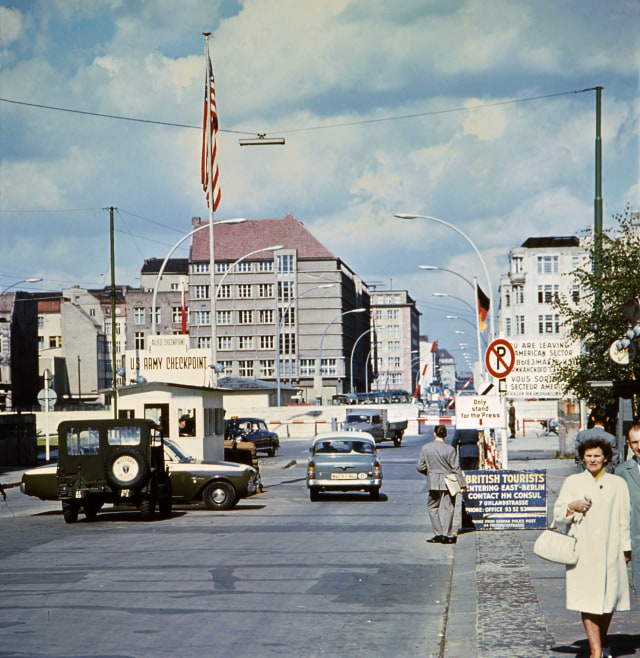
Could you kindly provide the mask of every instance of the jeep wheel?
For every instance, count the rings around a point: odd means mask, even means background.
[[[203,493],[203,501],[208,509],[221,511],[230,509],[235,505],[237,496],[234,488],[231,484],[224,481],[216,481],[207,486]]]
[[[147,521],[151,521],[155,514],[156,500],[154,496],[150,496],[142,499],[140,506],[140,510],[143,520]]]
[[[66,501],[62,501],[62,509],[63,515],[65,522],[70,524],[77,522],[79,509],[78,504],[74,501]]]
[[[107,461],[105,468],[105,475],[108,482],[114,489],[135,489],[147,481],[149,474],[149,467],[146,459],[142,453],[137,450],[130,448],[123,448],[114,452]]]
[[[98,513],[101,508],[103,504],[100,500],[93,498],[88,498],[83,502],[84,513],[88,521],[95,521]]]

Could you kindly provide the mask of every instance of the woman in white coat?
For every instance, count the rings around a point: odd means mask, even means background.
[[[612,655],[608,648],[607,633],[614,610],[630,610],[630,597],[626,564],[631,558],[630,527],[630,504],[627,486],[622,478],[605,472],[605,466],[612,458],[611,445],[600,439],[590,439],[580,445],[579,454],[586,467],[585,471],[568,477],[563,484],[554,509],[554,520],[558,526],[569,525],[569,534],[577,538],[578,564],[566,569],[566,604],[568,609],[580,611],[593,658]]]

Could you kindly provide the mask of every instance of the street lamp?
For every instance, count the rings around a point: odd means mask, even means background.
[[[463,280],[475,290],[475,287],[472,281],[463,275],[458,272],[454,270],[439,266],[425,265],[419,265],[418,268],[419,269],[427,271],[444,271],[452,274],[459,277]]]
[[[350,393],[354,393],[353,386],[354,388],[353,379],[353,359],[355,350],[357,345],[361,338],[370,333],[373,332],[375,337],[375,327],[373,327],[360,334],[356,340],[353,346],[351,351],[350,362]]]
[[[440,298],[449,298],[454,299],[464,304],[470,309],[473,314],[474,312],[473,306],[463,299],[454,295],[449,294],[447,293],[435,292],[431,295]]]
[[[276,344],[277,355],[276,364],[277,388],[277,406],[281,407],[281,368],[280,361],[281,357],[280,340],[282,328],[288,312],[293,303],[301,297],[317,289],[326,289],[335,287],[336,284],[320,284],[312,287],[300,293],[290,300],[281,316],[276,318],[277,322],[276,329]]]
[[[455,231],[467,241],[473,249],[478,257],[482,266],[487,281],[490,309],[491,335],[493,338],[495,336],[494,325],[494,316],[493,289],[487,267],[483,258],[478,249],[471,239],[461,230],[452,224],[436,217],[414,214],[396,213],[395,218],[411,220],[414,219],[424,219],[445,225]]]
[[[327,324],[323,332],[320,343],[318,361],[318,373],[315,378],[316,382],[316,399],[322,400],[322,355],[323,341],[330,326],[339,319],[349,314],[366,312],[367,308],[357,308],[339,314]]]
[[[0,294],[3,294],[12,288],[18,286],[23,283],[33,283],[40,282],[44,279],[41,278],[33,277],[32,278],[28,278],[21,280],[6,287],[0,292]]]

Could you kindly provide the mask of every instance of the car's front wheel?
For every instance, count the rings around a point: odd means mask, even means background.
[[[216,481],[207,486],[203,493],[203,501],[208,509],[219,511],[228,510],[234,506],[237,498],[237,494],[234,488],[230,483],[223,481]]]

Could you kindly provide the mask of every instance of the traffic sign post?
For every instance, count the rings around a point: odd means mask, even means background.
[[[45,413],[45,433],[46,437],[45,458],[48,462],[50,458],[49,416],[50,406],[55,405],[57,398],[55,390],[49,388],[50,378],[48,378],[46,374],[49,371],[45,371],[45,388],[40,390],[37,395],[38,402],[39,402]]]
[[[515,351],[510,342],[504,339],[496,339],[488,345],[485,355],[485,364],[488,372],[494,377],[499,379],[507,377],[511,372],[515,364]]]

